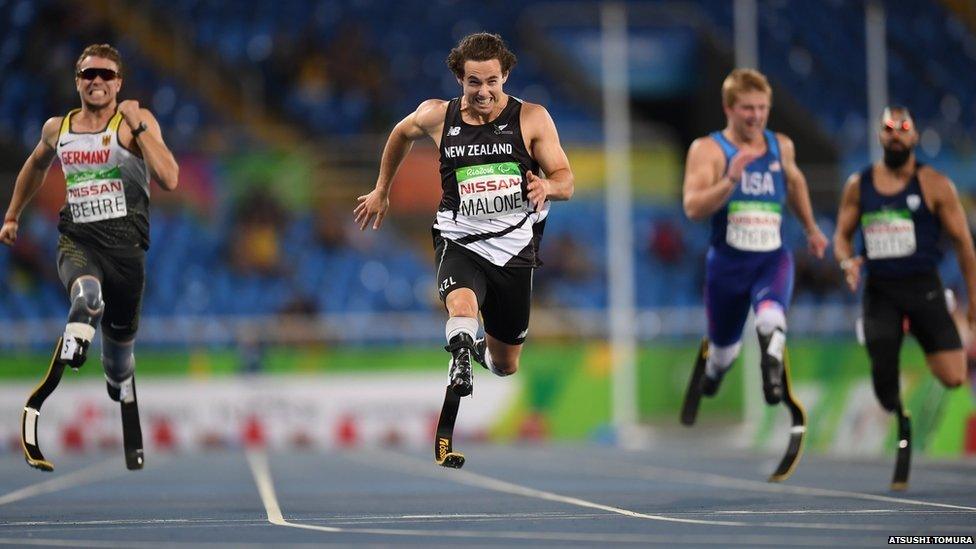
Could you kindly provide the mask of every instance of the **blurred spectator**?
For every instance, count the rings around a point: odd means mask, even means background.
[[[241,274],[276,275],[281,273],[283,266],[279,232],[286,220],[286,215],[273,195],[263,188],[255,188],[242,201],[237,212],[235,227],[232,238],[230,260],[232,267]]]
[[[562,233],[555,237],[551,242],[547,242],[542,246],[541,253],[545,266],[536,273],[541,284],[552,281],[560,281],[572,283],[582,283],[591,280],[597,272],[587,250],[577,240],[571,233]]]
[[[672,221],[668,219],[658,221],[653,225],[649,239],[649,247],[654,256],[664,265],[672,265],[679,264],[684,257],[685,247],[680,228]]]

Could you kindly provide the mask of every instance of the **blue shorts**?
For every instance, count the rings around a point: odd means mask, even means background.
[[[740,341],[750,305],[755,308],[761,302],[770,300],[778,303],[786,313],[792,295],[794,279],[794,267],[792,253],[784,248],[768,253],[747,253],[727,252],[713,247],[707,252],[704,300],[708,322],[708,336],[711,343],[718,346],[728,346]]]

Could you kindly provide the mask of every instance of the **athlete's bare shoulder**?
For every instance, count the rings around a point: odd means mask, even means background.
[[[936,169],[930,165],[926,164],[918,168],[918,177],[921,184],[929,186],[947,186],[952,184],[950,178],[945,174]]]
[[[526,139],[530,141],[535,138],[553,134],[555,130],[555,124],[546,108],[540,104],[532,103],[510,97],[510,100],[516,101],[520,101],[522,105],[520,113],[520,124],[521,130]]]
[[[57,141],[61,126],[64,120],[64,116],[56,116],[50,118],[43,124],[41,132],[41,141],[53,149],[57,147]]]
[[[716,140],[709,135],[696,138],[689,147],[688,154],[688,162],[724,162],[724,154],[720,146]]]
[[[795,156],[795,146],[793,140],[787,135],[783,133],[778,132],[774,132],[776,139],[780,149],[784,155]]]
[[[842,200],[850,200],[855,202],[859,200],[860,192],[861,172],[855,172],[850,174],[845,183],[842,193]]]
[[[949,177],[943,173],[929,165],[923,165],[917,169],[918,180],[924,196],[932,198],[936,203],[945,200],[955,199],[956,195],[955,186]]]
[[[414,113],[415,123],[420,127],[429,133],[430,131],[443,125],[447,110],[449,101],[441,99],[429,99],[424,101],[419,105]]]

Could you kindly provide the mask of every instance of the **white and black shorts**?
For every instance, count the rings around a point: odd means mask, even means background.
[[[441,237],[435,230],[434,238],[437,266],[437,282],[440,299],[444,301],[449,293],[459,288],[468,288],[476,294],[486,333],[508,345],[520,345],[525,341],[528,328],[532,288],[533,267],[503,267],[495,265],[486,259],[456,243]]]

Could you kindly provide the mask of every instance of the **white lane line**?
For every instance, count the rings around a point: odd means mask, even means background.
[[[412,473],[435,478],[448,478],[455,482],[485,489],[531,498],[539,499],[587,508],[596,509],[631,517],[657,521],[720,526],[747,526],[749,523],[739,522],[681,518],[647,514],[546,491],[516,484],[463,470],[453,470],[434,467],[432,463],[394,452],[379,450],[356,457],[358,460],[375,462],[385,468],[395,467]],[[381,462],[375,458],[382,453],[386,459]]]
[[[543,532],[467,531],[398,529],[388,528],[341,528],[291,522],[284,519],[275,492],[266,454],[258,451],[247,451],[247,459],[270,523],[274,525],[333,533],[365,534],[441,538],[447,537],[475,539],[483,538],[494,539],[603,543],[640,543],[677,544],[690,543],[697,544],[722,542],[729,544],[741,543],[723,536],[689,536],[622,534],[607,534]],[[784,538],[773,536],[751,536],[741,542],[744,545],[768,545],[781,546]],[[821,543],[826,538],[818,537]]]
[[[127,472],[117,459],[112,459],[90,465],[70,473],[52,478],[48,480],[21,488],[0,496],[0,505],[4,505],[44,494],[67,489],[122,475]]]
[[[275,491],[266,454],[259,451],[247,450],[246,456],[266,512],[268,521],[275,525],[309,529],[330,532],[341,532],[342,529],[323,526],[307,525],[287,522],[283,517]]]
[[[840,490],[799,486],[743,479],[710,473],[696,472],[615,461],[612,468],[607,466],[607,461],[575,457],[576,463],[586,463],[590,472],[597,474],[622,478],[631,478],[633,474],[619,471],[621,467],[628,467],[641,478],[648,480],[662,480],[714,487],[729,488],[774,493],[781,493],[838,498],[858,499],[917,506],[922,506],[976,512],[976,507],[967,506]]]
[[[749,527],[753,528],[760,526],[794,529],[821,529],[847,531],[861,531],[865,530],[890,531],[890,526],[884,525],[854,524],[768,522],[747,522],[723,520],[688,519],[671,516],[646,514],[534,489],[495,479],[467,471],[457,470],[445,470],[441,468],[432,467],[429,462],[402,454],[383,450],[374,450],[374,452],[358,456],[357,462],[373,462],[375,466],[388,469],[395,468],[411,473],[441,479],[446,478],[459,483],[522,496],[553,501],[591,508],[600,509],[630,517],[661,521],[719,526]],[[382,454],[387,458],[382,461],[378,460],[378,454]]]

